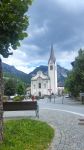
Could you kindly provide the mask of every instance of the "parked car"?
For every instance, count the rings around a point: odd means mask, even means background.
[[[71,95],[67,94],[66,93],[65,98],[69,98],[70,96]]]

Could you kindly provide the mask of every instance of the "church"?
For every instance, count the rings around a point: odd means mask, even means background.
[[[50,55],[48,62],[48,75],[43,74],[43,72],[39,70],[35,76],[31,78],[31,95],[38,96],[42,97],[42,96],[54,94],[55,95],[57,95],[58,91],[57,82],[57,67],[56,60],[53,48],[53,46],[51,46],[51,50]]]

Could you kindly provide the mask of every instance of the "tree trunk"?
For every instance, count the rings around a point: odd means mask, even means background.
[[[2,62],[0,57],[0,142],[4,141],[3,140],[3,103],[2,99],[3,93],[3,80],[2,67]]]

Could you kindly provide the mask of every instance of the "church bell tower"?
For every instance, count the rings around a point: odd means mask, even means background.
[[[51,93],[56,94],[57,94],[57,68],[56,59],[54,54],[53,45],[51,46],[51,50],[50,57],[48,63],[48,75],[50,79],[50,87]]]

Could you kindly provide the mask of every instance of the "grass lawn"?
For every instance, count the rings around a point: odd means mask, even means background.
[[[23,119],[19,120],[13,120],[5,121],[4,126],[4,141],[1,145],[0,143],[0,150],[46,150],[48,147],[54,135],[54,129],[52,128],[46,123],[39,121],[28,119]]]

